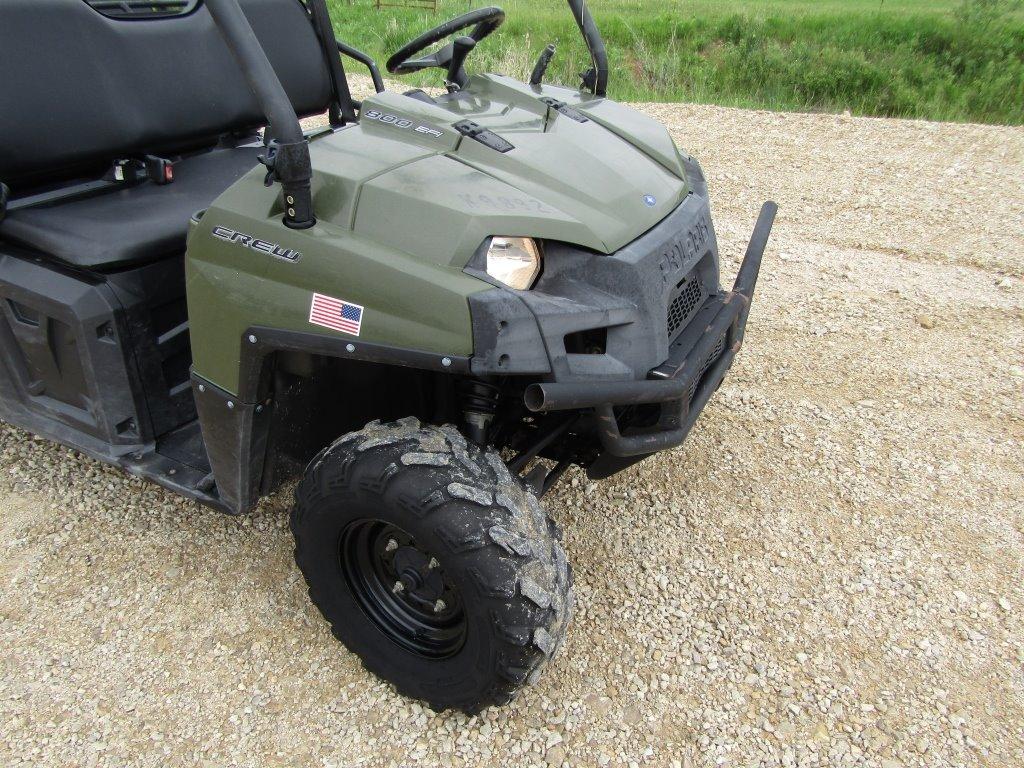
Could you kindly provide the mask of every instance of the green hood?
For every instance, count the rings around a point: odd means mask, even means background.
[[[465,91],[432,104],[395,93],[380,93],[363,103],[360,124],[312,141],[315,205],[319,219],[353,230],[354,234],[436,263],[462,266],[488,235],[519,235],[559,240],[607,253],[617,250],[655,225],[679,204],[687,191],[681,159],[665,128],[626,107],[571,90],[547,86],[534,88],[500,76],[475,76]],[[453,125],[467,119],[500,135],[515,147],[507,153],[499,152],[454,130]],[[584,123],[549,108],[543,96],[563,101],[588,118]]]
[[[663,126],[613,102],[554,87],[534,88],[496,76],[477,76],[461,93],[430,103],[394,93],[381,93],[363,102],[359,124],[323,132],[311,140],[314,205],[318,224],[304,231],[283,227],[280,188],[263,184],[264,168],[257,167],[223,193],[195,225],[188,246],[187,274],[190,324],[203,344],[192,347],[196,372],[236,395],[239,391],[240,341],[255,326],[339,336],[344,334],[310,324],[310,299],[316,291],[366,308],[359,341],[443,356],[473,354],[469,296],[492,287],[462,270],[487,237],[495,235],[534,237],[574,244],[602,253],[615,251],[648,231],[675,209],[688,192],[680,156]],[[261,256],[211,234],[218,226],[301,253],[295,262]],[[467,119],[496,132],[516,148],[503,154],[459,133],[453,125]],[[545,96],[567,103],[588,117],[583,123],[548,107]]]

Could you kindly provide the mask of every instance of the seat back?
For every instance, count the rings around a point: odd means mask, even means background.
[[[211,145],[222,134],[252,129],[266,122],[235,60],[202,2],[183,15],[111,18],[93,8],[103,3],[84,0],[1,0],[0,5],[0,49],[3,53],[0,81],[0,180],[17,190],[43,181],[74,177],[122,157],[145,153],[159,154]],[[331,83],[326,60],[305,7],[299,0],[239,0],[299,116],[324,112],[331,98]]]

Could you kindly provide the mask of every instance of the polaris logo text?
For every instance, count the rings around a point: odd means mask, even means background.
[[[213,236],[225,241],[238,244],[260,253],[264,253],[292,263],[299,261],[301,254],[295,250],[285,248],[277,244],[250,236],[221,226],[215,226],[212,230]]]
[[[703,253],[711,237],[711,225],[703,213],[689,229],[684,237],[676,240],[665,250],[660,259],[659,267],[664,284],[676,280],[676,273]]]

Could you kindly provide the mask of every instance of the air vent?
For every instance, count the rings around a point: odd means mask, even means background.
[[[696,279],[683,280],[676,288],[673,296],[670,301],[667,313],[667,329],[669,342],[673,341],[680,331],[684,328],[695,312],[704,297],[704,293],[700,282]]]
[[[201,0],[84,0],[90,7],[107,17],[117,19],[150,19],[171,17],[185,15],[192,12]]]

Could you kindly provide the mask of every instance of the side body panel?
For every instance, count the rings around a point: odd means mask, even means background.
[[[221,197],[193,227],[189,240],[186,280],[193,345],[193,369],[199,375],[230,393],[238,394],[241,356],[248,329],[259,326],[289,331],[315,332],[327,337],[382,344],[444,356],[471,354],[472,344],[467,296],[490,286],[466,275],[457,267],[428,262],[366,238],[325,218],[309,230],[292,230],[283,226],[276,205],[276,190],[264,188],[257,170]],[[310,313],[314,292],[363,307],[360,335],[348,334],[310,323]],[[297,252],[298,260],[283,259],[213,235],[213,227],[220,227]]]

